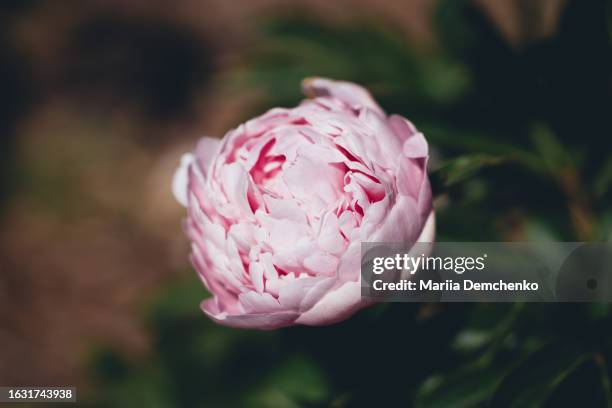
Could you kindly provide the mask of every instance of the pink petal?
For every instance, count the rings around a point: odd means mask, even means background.
[[[380,147],[380,157],[377,157],[377,162],[386,167],[395,161],[394,159],[399,155],[402,145],[402,141],[395,135],[394,130],[390,125],[389,121],[385,115],[379,112],[368,109],[360,111],[360,118],[371,130],[372,137]]]
[[[300,312],[305,312],[311,309],[333,286],[337,282],[337,278],[312,278],[317,280],[314,286],[304,293],[304,294],[301,298],[300,306],[299,308]]]
[[[421,190],[421,186],[426,178],[425,169],[425,164],[423,159],[414,159],[406,157],[402,157],[400,160],[396,175],[398,191],[400,195],[408,196],[417,199]]]
[[[277,250],[294,247],[299,240],[309,235],[309,229],[306,224],[299,223],[286,219],[275,219],[266,214],[261,211],[257,211],[255,216],[267,233],[267,238],[265,244]]]
[[[255,228],[252,223],[244,222],[239,222],[239,223],[231,225],[228,231],[228,236],[232,238],[236,243],[239,249],[244,252],[248,252],[251,247],[255,244]]]
[[[342,81],[337,81],[325,78],[314,77],[303,80],[302,85],[303,90],[306,95],[321,96],[331,96],[343,101],[348,104],[354,107],[366,107],[379,112],[383,111],[366,89],[353,83]]]
[[[254,291],[250,291],[239,295],[239,300],[243,307],[245,313],[255,313],[259,314],[264,313],[269,313],[283,310],[283,309],[278,300],[269,294],[267,293],[259,293]]]
[[[381,183],[369,176],[365,174],[357,172],[351,173],[351,178],[355,180],[358,184],[362,186],[363,190],[366,194],[370,202],[375,202],[379,201],[384,197],[385,193],[385,187]]]
[[[366,302],[361,299],[361,290],[359,282],[345,282],[342,286],[335,290],[329,292],[309,310],[301,315],[296,321],[296,323],[315,326],[335,323],[345,319],[367,304]]]
[[[266,137],[259,139],[252,149],[248,152],[248,156],[245,165],[246,169],[251,170],[258,162],[261,158],[262,153],[265,154],[267,153],[274,143],[275,139],[271,137]]]
[[[396,174],[398,191],[400,195],[411,197],[415,200],[418,208],[419,216],[425,217],[430,213],[432,202],[432,195],[430,183],[426,173],[426,159],[414,159],[403,157],[400,161],[400,165]]]
[[[201,307],[204,312],[213,320],[220,324],[232,327],[245,328],[251,328],[265,330],[269,330],[292,325],[300,314],[294,311],[281,311],[269,313],[257,314],[256,313],[248,314],[231,315],[226,312],[220,311],[211,298],[202,302]]]
[[[413,158],[424,158],[428,157],[428,145],[425,139],[423,134],[419,132],[412,135],[405,141],[402,149],[403,153],[406,157]]]
[[[299,155],[295,163],[287,168],[283,172],[282,177],[292,193],[295,197],[309,205],[314,212],[310,214],[317,213],[337,200],[343,183],[343,172],[336,167],[309,159]]]
[[[415,242],[419,237],[425,225],[426,220],[430,213],[431,207],[425,212],[420,207],[419,209],[414,199],[406,196],[400,195],[384,220],[367,238],[362,237],[363,240],[385,242],[404,242],[408,243]]]
[[[300,310],[302,303],[308,292],[309,292],[319,283],[324,280],[329,280],[322,277],[309,277],[302,279],[297,279],[282,286],[279,292],[279,302],[285,309]]]
[[[280,268],[289,271],[295,271],[296,273],[307,272],[302,270],[303,260],[315,251],[316,251],[316,245],[310,237],[305,237],[293,242],[293,246],[286,246],[282,248],[275,248],[275,251],[273,255],[273,262]]]
[[[208,290],[216,295],[217,302],[224,305],[226,309],[231,309],[238,312],[237,301],[235,294],[231,293],[227,288],[216,276],[211,265],[206,260],[202,253],[197,246],[192,245],[192,253],[190,257],[193,266],[198,272],[199,276]]]
[[[346,157],[340,153],[337,149],[326,146],[316,145],[303,145],[297,150],[297,154],[303,157],[305,157],[313,161],[318,161],[328,163],[340,163],[346,161]]]
[[[428,216],[422,231],[416,242],[420,242],[433,243],[435,239],[435,230],[436,224],[434,211],[432,210]]]
[[[325,253],[319,252],[310,255],[304,259],[303,263],[305,267],[317,275],[328,276],[332,276],[336,274],[337,267],[338,263],[338,259],[334,256]]]
[[[341,284],[350,281],[356,282],[360,281],[361,255],[361,240],[357,241],[352,241],[340,259],[337,271],[338,281]]]
[[[345,241],[340,232],[340,227],[338,219],[333,212],[328,212],[323,218],[320,232],[317,240],[319,247],[328,252],[334,254],[339,254],[345,249]]]
[[[351,211],[345,211],[338,217],[340,229],[344,235],[346,237],[350,240],[353,230],[357,227],[358,223],[355,214]]]
[[[262,253],[261,256],[261,263],[264,269],[264,275],[267,280],[275,280],[279,278],[278,272],[272,261],[272,255],[269,253]]]
[[[218,248],[222,248],[225,246],[226,234],[223,227],[215,223],[211,222],[210,218],[204,212],[199,204],[199,200],[193,196],[192,201],[193,205],[190,206],[188,210],[189,217],[198,228],[200,232],[196,232],[196,236],[200,233],[208,240],[214,243]]]
[[[235,162],[224,166],[221,169],[221,185],[229,202],[235,205],[241,210],[243,215],[249,215],[253,212],[248,200],[249,176],[241,164]]]
[[[209,169],[212,163],[213,159],[217,153],[221,145],[221,140],[216,138],[206,137],[202,137],[199,141],[196,146],[195,151],[195,157],[197,160],[199,167],[204,175],[205,176],[209,173]]]
[[[226,241],[225,252],[226,256],[228,260],[227,264],[229,269],[236,278],[237,280],[244,281],[246,278],[246,272],[236,244],[234,240],[229,236]]]
[[[172,191],[175,198],[179,203],[185,207],[187,207],[188,203],[188,176],[189,168],[193,162],[194,158],[193,154],[187,153],[182,156],[180,162],[179,166],[175,172],[172,183]]]
[[[249,273],[253,286],[258,293],[262,293],[264,289],[264,279],[263,281],[264,273],[264,268],[258,261],[254,261],[249,264]]]
[[[243,132],[249,135],[249,137],[256,137],[271,129],[276,127],[284,123],[290,123],[294,118],[292,110],[284,108],[273,108],[262,115],[248,121],[244,125]]]
[[[263,198],[270,216],[277,219],[287,219],[299,223],[306,224],[307,220],[306,214],[300,208],[295,200],[277,199],[268,195],[264,195]]]
[[[391,115],[388,120],[390,126],[393,130],[395,135],[401,144],[402,144],[412,135],[417,132],[416,127],[409,121],[401,116],[397,115]]]

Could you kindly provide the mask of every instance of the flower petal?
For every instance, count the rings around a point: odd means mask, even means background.
[[[198,142],[195,149],[195,157],[200,168],[203,174],[206,176],[212,163],[213,159],[217,153],[221,145],[221,140],[216,138],[206,137],[202,137]]]
[[[202,310],[212,319],[218,323],[226,326],[242,328],[251,328],[265,330],[269,330],[292,325],[300,314],[294,311],[280,311],[268,313],[249,313],[234,315],[229,314],[220,310],[215,303],[213,299],[207,299],[201,303]]]
[[[315,77],[303,79],[302,86],[304,93],[308,96],[332,96],[354,107],[367,107],[379,112],[383,112],[379,105],[375,101],[366,89],[353,83],[342,81],[337,81],[325,78]]]
[[[295,323],[307,325],[325,325],[335,323],[345,319],[368,303],[361,298],[361,290],[359,282],[347,282],[335,290],[329,292],[308,311],[299,316]]]
[[[172,183],[172,191],[175,198],[179,203],[185,207],[187,207],[188,203],[188,178],[189,168],[193,162],[194,156],[189,153],[185,153],[181,158],[179,166],[175,172]]]

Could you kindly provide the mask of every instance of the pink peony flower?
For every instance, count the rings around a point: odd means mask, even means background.
[[[312,98],[291,109],[275,108],[227,133],[223,139],[205,138],[200,140],[194,152],[183,156],[173,182],[173,191],[177,199],[189,212],[184,226],[192,245],[191,261],[213,297],[204,301],[201,306],[205,313],[220,324],[237,327],[269,329],[299,324],[324,325],[343,320],[368,303],[360,295],[360,243],[376,241],[431,242],[434,236],[434,220],[430,187],[426,171],[428,145],[423,135],[406,119],[395,115],[388,117],[365,89],[355,84],[320,78],[304,80],[303,91]]]

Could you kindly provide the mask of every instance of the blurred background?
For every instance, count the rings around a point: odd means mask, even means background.
[[[102,407],[286,407],[417,406],[426,407],[611,405],[612,315],[608,304],[385,304],[366,309],[344,323],[322,328],[299,327],[267,332],[230,329],[214,325],[199,310],[199,302],[207,295],[187,261],[188,245],[179,225],[184,211],[173,200],[169,185],[179,157],[202,135],[222,137],[229,128],[276,105],[293,106],[301,99],[299,84],[303,77],[316,75],[355,81],[368,87],[387,111],[407,116],[425,133],[433,150],[432,171],[439,239],[461,241],[552,240],[566,241],[607,240],[612,236],[612,9],[610,0],[259,0],[101,1],[3,0],[0,9],[0,385],[77,385],[80,405]]]

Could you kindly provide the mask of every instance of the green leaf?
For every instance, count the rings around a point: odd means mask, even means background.
[[[471,352],[480,349],[490,342],[492,336],[492,332],[488,330],[467,329],[458,333],[457,337],[453,341],[451,345],[453,349],[463,353]]]
[[[580,366],[590,355],[579,350],[563,344],[555,344],[532,354],[519,364],[517,368],[505,377],[496,390],[491,401],[491,405],[497,408],[510,407],[536,407],[545,402],[559,384],[574,370]]]
[[[165,373],[160,369],[161,367],[155,364],[150,364],[140,368],[136,374],[119,383],[105,387],[105,392],[100,395],[100,400],[97,405],[101,407],[137,407],[137,406],[157,408],[168,408],[176,405],[173,401],[172,394],[168,388],[168,381],[165,377]]]
[[[551,172],[557,172],[569,166],[572,166],[573,161],[572,157],[550,128],[544,124],[540,123],[537,123],[532,126],[531,133],[531,138],[534,145],[541,158],[541,163]]]
[[[448,187],[470,178],[484,167],[497,165],[507,162],[510,158],[502,156],[496,156],[485,154],[476,154],[458,157],[447,162],[434,171],[430,172],[430,177],[435,191],[439,188]]]
[[[491,395],[499,383],[508,368],[500,364],[488,365],[473,365],[459,369],[446,376],[436,376],[432,377],[425,382],[417,394],[415,402],[415,407],[426,408],[438,408],[453,407],[457,408],[468,407],[473,407],[486,401]]]
[[[253,393],[248,399],[247,404],[251,406],[300,407],[306,404],[320,403],[330,398],[330,392],[325,374],[312,358],[297,354],[290,357],[272,370],[271,374],[260,384],[256,388]]]
[[[596,177],[593,189],[596,196],[601,197],[605,195],[609,191],[612,186],[612,160],[608,160],[603,167],[599,173]]]
[[[413,117],[419,112],[434,111],[457,102],[469,90],[472,79],[469,72],[461,62],[451,60],[439,50],[420,50],[410,46],[400,32],[387,25],[382,25],[375,21],[365,20],[360,24],[342,26],[325,24],[310,16],[288,16],[268,22],[261,27],[263,38],[243,60],[243,64],[235,73],[241,82],[240,90],[249,85],[267,91],[268,103],[285,105],[294,103],[302,97],[297,84],[306,76],[324,76],[356,82],[366,86],[383,106],[391,112],[408,113]]]
[[[432,145],[445,149],[457,150],[468,153],[477,152],[476,154],[485,154],[495,156],[502,156],[516,161],[528,168],[536,170],[541,167],[541,160],[539,156],[527,150],[516,145],[503,142],[496,136],[488,133],[472,129],[468,130],[459,130],[437,123],[426,122],[418,124],[420,129]]]
[[[185,318],[186,316],[195,317],[201,316],[200,303],[204,299],[210,296],[194,270],[189,270],[177,281],[169,284],[165,287],[151,299],[151,308],[147,310],[145,318],[149,324],[158,325],[165,321],[173,321],[179,318]]]

